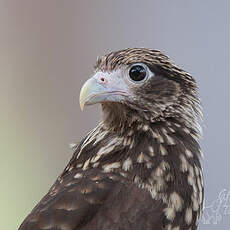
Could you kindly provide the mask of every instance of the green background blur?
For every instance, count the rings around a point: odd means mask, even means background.
[[[78,97],[81,86],[86,79],[91,76],[96,57],[109,51],[129,47],[149,47],[163,50],[180,66],[195,76],[201,89],[200,93],[204,106],[205,120],[204,139],[202,143],[203,149],[206,156],[203,164],[205,173],[206,203],[210,203],[217,198],[219,192],[223,189],[230,190],[230,184],[228,176],[229,164],[229,107],[230,45],[230,30],[229,1],[205,1],[195,0],[191,1],[177,0],[172,1],[106,0],[74,0],[0,0],[0,160],[0,230],[16,230],[25,217],[48,190],[56,178],[66,165],[72,154],[67,144],[79,141],[100,120],[100,111],[97,106],[89,107],[82,114],[78,104]],[[225,215],[219,225],[201,225],[201,229],[229,229],[229,216]]]

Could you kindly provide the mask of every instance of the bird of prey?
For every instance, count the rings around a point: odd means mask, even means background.
[[[201,134],[200,122],[201,118],[201,108],[197,92],[197,85],[192,76],[174,64],[168,57],[158,50],[142,48],[130,48],[113,52],[99,58],[96,63],[94,75],[83,85],[80,95],[80,105],[82,109],[87,105],[101,104],[103,115],[102,121],[75,147],[73,156],[64,170],[49,191],[26,218],[18,230],[151,230],[196,230],[203,210],[203,180],[200,160],[202,156],[199,141]]]

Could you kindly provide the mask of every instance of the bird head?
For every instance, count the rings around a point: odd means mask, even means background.
[[[105,119],[109,123],[114,123],[114,119],[120,123],[141,121],[148,122],[153,122],[159,120],[164,120],[169,117],[180,117],[191,122],[195,119],[196,115],[199,113],[197,105],[199,101],[196,94],[196,82],[190,75],[178,67],[165,55],[161,51],[142,48],[131,48],[109,53],[108,55],[98,58],[95,68],[95,73],[82,87],[80,95],[80,106],[83,111],[84,106],[99,103],[101,104],[105,115]]]

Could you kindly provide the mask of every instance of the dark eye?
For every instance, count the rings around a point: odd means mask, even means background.
[[[129,75],[132,80],[135,81],[141,81],[145,79],[146,75],[147,75],[146,70],[144,67],[145,66],[139,65],[135,65],[131,67],[129,71]]]

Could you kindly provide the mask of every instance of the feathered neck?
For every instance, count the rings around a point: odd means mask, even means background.
[[[139,130],[143,127],[147,127],[151,128],[156,126],[154,125],[160,123],[163,127],[167,127],[170,122],[174,123],[182,127],[187,129],[197,137],[194,138],[199,139],[202,135],[202,129],[200,123],[202,119],[202,114],[199,99],[195,96],[188,98],[183,102],[183,106],[176,105],[176,106],[169,109],[166,109],[157,115],[153,114],[155,113],[149,109],[145,111],[140,109],[128,106],[124,104],[118,103],[106,103],[102,104],[103,120],[103,125],[107,130],[111,132],[115,132],[119,135],[124,135],[128,129]]]
[[[198,162],[201,155],[199,143],[200,133],[196,125],[193,124],[190,128],[184,121],[177,118],[166,118],[168,119],[152,122],[146,121],[144,122],[136,117],[130,117],[130,114],[116,110],[112,113],[109,113],[110,117],[107,115],[104,121],[102,122],[86,136],[77,148],[71,161],[74,167],[80,167],[86,165],[84,169],[88,168],[89,166],[94,167],[101,167],[105,164],[112,163],[120,161],[120,166],[127,156],[130,156],[136,160],[137,160],[137,155],[145,151],[147,155],[150,151],[154,151],[154,157],[161,157],[170,154],[174,155],[179,155],[171,150],[176,148],[180,150],[180,154],[185,155],[193,155]],[[115,116],[116,120],[113,119]]]

